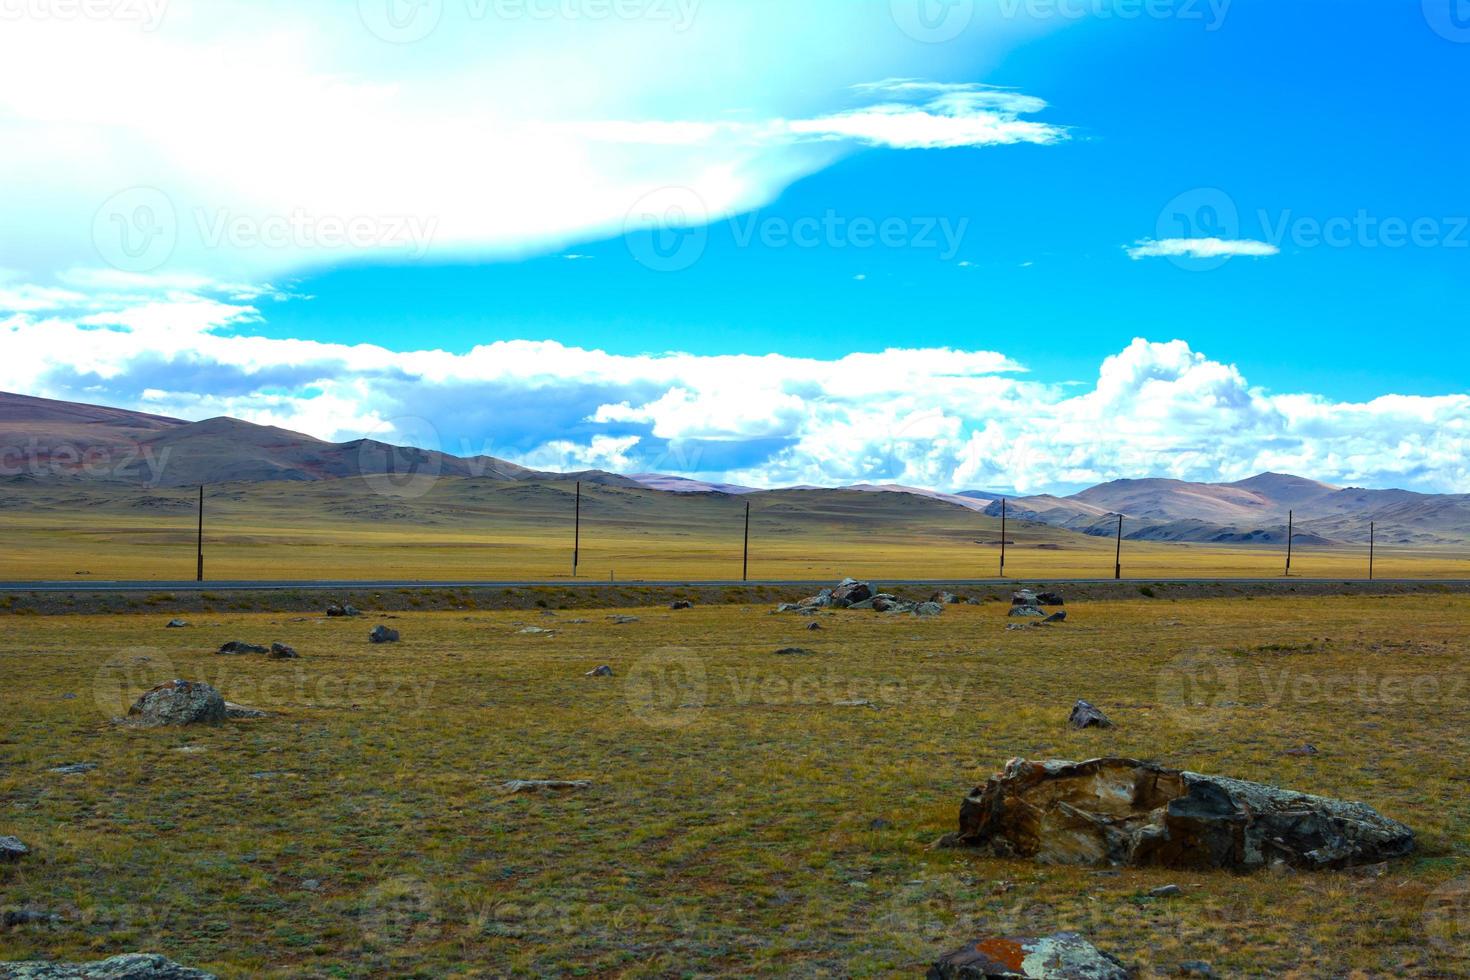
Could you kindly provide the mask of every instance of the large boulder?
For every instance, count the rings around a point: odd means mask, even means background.
[[[1012,604],[1009,615],[1015,617],[1043,618],[1048,615],[1043,609],[1039,597],[1032,591],[1023,589],[1013,594]]]
[[[216,980],[215,975],[182,966],[156,954],[127,954],[89,963],[70,964],[41,961],[17,961],[0,963],[0,978],[7,980]]]
[[[1149,866],[1249,870],[1275,864],[1313,870],[1371,864],[1408,855],[1414,848],[1414,832],[1365,805],[1303,794],[1263,784],[1178,770],[1129,759],[1105,758],[1083,762],[1011,760],[1002,772],[971,792],[961,807],[959,832],[945,837],[944,845],[981,848],[997,856],[1029,858],[1044,864]]]
[[[383,625],[378,625],[371,632],[369,636],[369,641],[374,644],[398,643],[401,637],[398,631]]]
[[[129,710],[129,717],[138,723],[149,726],[180,726],[196,724],[219,724],[226,720],[226,703],[219,691],[207,684],[182,680],[174,680],[154,688],[141,696]]]
[[[1100,728],[1112,728],[1113,724],[1102,711],[1086,700],[1078,700],[1075,704],[1069,717],[1069,726],[1074,729],[1080,730],[1093,727]]]
[[[845,578],[831,593],[831,604],[839,608],[845,608],[856,603],[867,601],[876,594],[870,583],[860,582],[850,578]]]
[[[1075,933],[1062,933],[1053,936],[1038,938],[989,938],[977,940],[956,951],[941,957],[927,973],[929,980],[981,980],[986,977],[1002,980],[1127,980],[1129,974],[1120,962]]]

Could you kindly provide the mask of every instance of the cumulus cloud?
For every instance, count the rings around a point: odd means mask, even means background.
[[[1364,402],[1342,402],[1312,393],[1274,393],[1253,385],[1235,368],[1177,341],[1138,340],[1103,361],[1095,376],[1057,385],[1034,380],[1023,365],[1001,351],[898,349],[826,359],[780,356],[620,355],[544,341],[506,341],[458,353],[263,338],[250,333],[270,308],[232,299],[225,286],[193,293],[170,288],[119,295],[111,308],[50,311],[0,308],[0,389],[119,406],[192,419],[229,415],[343,441],[366,436],[411,441],[427,428],[443,449],[463,455],[491,454],[537,468],[659,471],[766,486],[892,481],[947,490],[1013,487],[1023,492],[1056,491],[1115,478],[1153,476],[1195,480],[1240,479],[1264,470],[1286,470],[1336,483],[1451,492],[1470,490],[1470,395],[1408,396],[1388,393]]]
[[[1127,248],[1128,255],[1135,260],[1157,257],[1172,258],[1211,259],[1235,257],[1266,257],[1278,255],[1280,251],[1278,247],[1266,242],[1251,240],[1228,240],[1215,237],[1202,238],[1144,239]]]

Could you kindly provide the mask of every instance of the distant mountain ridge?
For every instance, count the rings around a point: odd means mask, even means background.
[[[570,473],[541,472],[486,455],[468,458],[363,439],[337,444],[288,430],[223,417],[196,422],[119,409],[0,392],[0,481],[99,481],[163,488],[225,483],[310,482],[360,476],[420,474],[477,478],[508,483],[572,481],[681,494],[751,495],[778,492],[664,474],[620,475],[598,470]],[[1378,524],[1378,540],[1385,545],[1436,545],[1470,543],[1470,494],[1438,495],[1395,489],[1342,488],[1292,475],[1265,473],[1239,482],[1213,484],[1154,478],[1111,481],[1065,497],[1049,495],[1013,496],[978,490],[951,493],[894,484],[856,484],[834,490],[907,495],[1000,517],[1003,502],[1008,517],[1091,535],[1116,534],[1118,515],[1123,515],[1125,537],[1136,540],[1206,543],[1284,543],[1288,512],[1295,512],[1297,543],[1365,543],[1370,521]],[[779,492],[823,490],[817,487],[791,487]]]

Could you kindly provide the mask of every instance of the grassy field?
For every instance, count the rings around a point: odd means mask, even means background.
[[[6,710],[0,720],[0,830],[29,842],[32,856],[0,871],[4,907],[32,904],[61,914],[59,923],[0,930],[0,959],[157,951],[227,977],[688,976],[693,975],[912,976],[937,955],[980,933],[1079,930],[1146,976],[1171,976],[1180,960],[1209,960],[1221,977],[1451,977],[1470,971],[1470,915],[1448,897],[1470,871],[1465,635],[1470,596],[1382,597],[1074,603],[1066,626],[1007,633],[1003,605],[952,606],[937,621],[837,612],[809,633],[806,620],[745,606],[626,610],[639,621],[615,625],[611,611],[406,613],[389,620],[405,641],[384,649],[365,642],[376,617],[349,621],[265,614],[196,614],[191,629],[164,631],[160,615],[7,617],[1,662]],[[1081,758],[1115,753],[1366,801],[1419,832],[1419,855],[1373,873],[1236,875],[1048,868],[929,847],[954,826],[962,795],[1013,756]],[[150,683],[178,675],[215,684],[232,700],[275,711],[275,717],[202,730],[134,730],[108,721]],[[224,639],[293,643],[304,657],[290,664],[211,654]],[[1098,703],[1119,725],[1113,731],[1070,733],[1063,722],[1077,697]],[[501,784],[520,778],[587,780],[587,789],[555,794],[507,794]],[[85,775],[53,775],[51,766],[96,762]],[[1172,882],[1185,894],[1155,901],[1146,892]],[[1306,741],[1321,749],[1311,758],[1282,755]],[[616,668],[612,680],[582,676],[601,663]],[[774,655],[796,644],[810,656]]]
[[[574,487],[499,483],[444,478],[419,499],[403,500],[367,492],[359,480],[212,487],[207,498],[206,571],[211,580],[401,579],[410,581],[561,580],[572,574]],[[767,580],[828,580],[847,575],[883,579],[970,579],[998,574],[1000,521],[943,503],[907,495],[830,491],[786,491],[758,498],[752,515],[750,576]],[[0,519],[7,545],[0,557],[0,580],[191,580],[195,574],[196,500],[190,492],[11,486],[0,489]],[[738,498],[584,486],[580,576],[587,580],[739,580],[745,503]],[[1280,548],[1125,542],[1124,563],[1128,578],[1280,576],[1285,562]],[[1112,577],[1114,541],[1014,521],[1007,527],[1007,574],[1014,577]],[[1470,578],[1470,552],[1384,549],[1379,552],[1379,577]],[[1364,549],[1298,549],[1293,572],[1304,577],[1366,578]]]

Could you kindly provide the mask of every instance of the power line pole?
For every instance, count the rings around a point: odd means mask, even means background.
[[[1294,536],[1294,511],[1289,511],[1289,515],[1286,562],[1285,576],[1289,577],[1291,575],[1292,555]]]
[[[579,480],[576,484],[575,509],[573,571],[573,578],[577,577],[579,564],[580,548],[580,512],[581,484]]]
[[[197,582],[204,582],[203,526],[204,522],[204,486],[200,485],[199,493],[197,548]]]
[[[750,520],[751,506],[749,501],[745,502],[744,549],[742,577],[742,581],[748,581],[748,571],[750,528]]]
[[[1123,515],[1118,515],[1117,544],[1117,549],[1115,563],[1115,580],[1121,580],[1121,549],[1123,537]]]
[[[1000,565],[999,575],[1003,580],[1005,577],[1006,547],[1007,511],[1007,501],[1003,497],[1001,501],[1002,507],[1002,515]]]
[[[1369,581],[1373,581],[1375,576],[1376,526],[1376,522],[1370,522],[1370,544],[1369,567]]]

